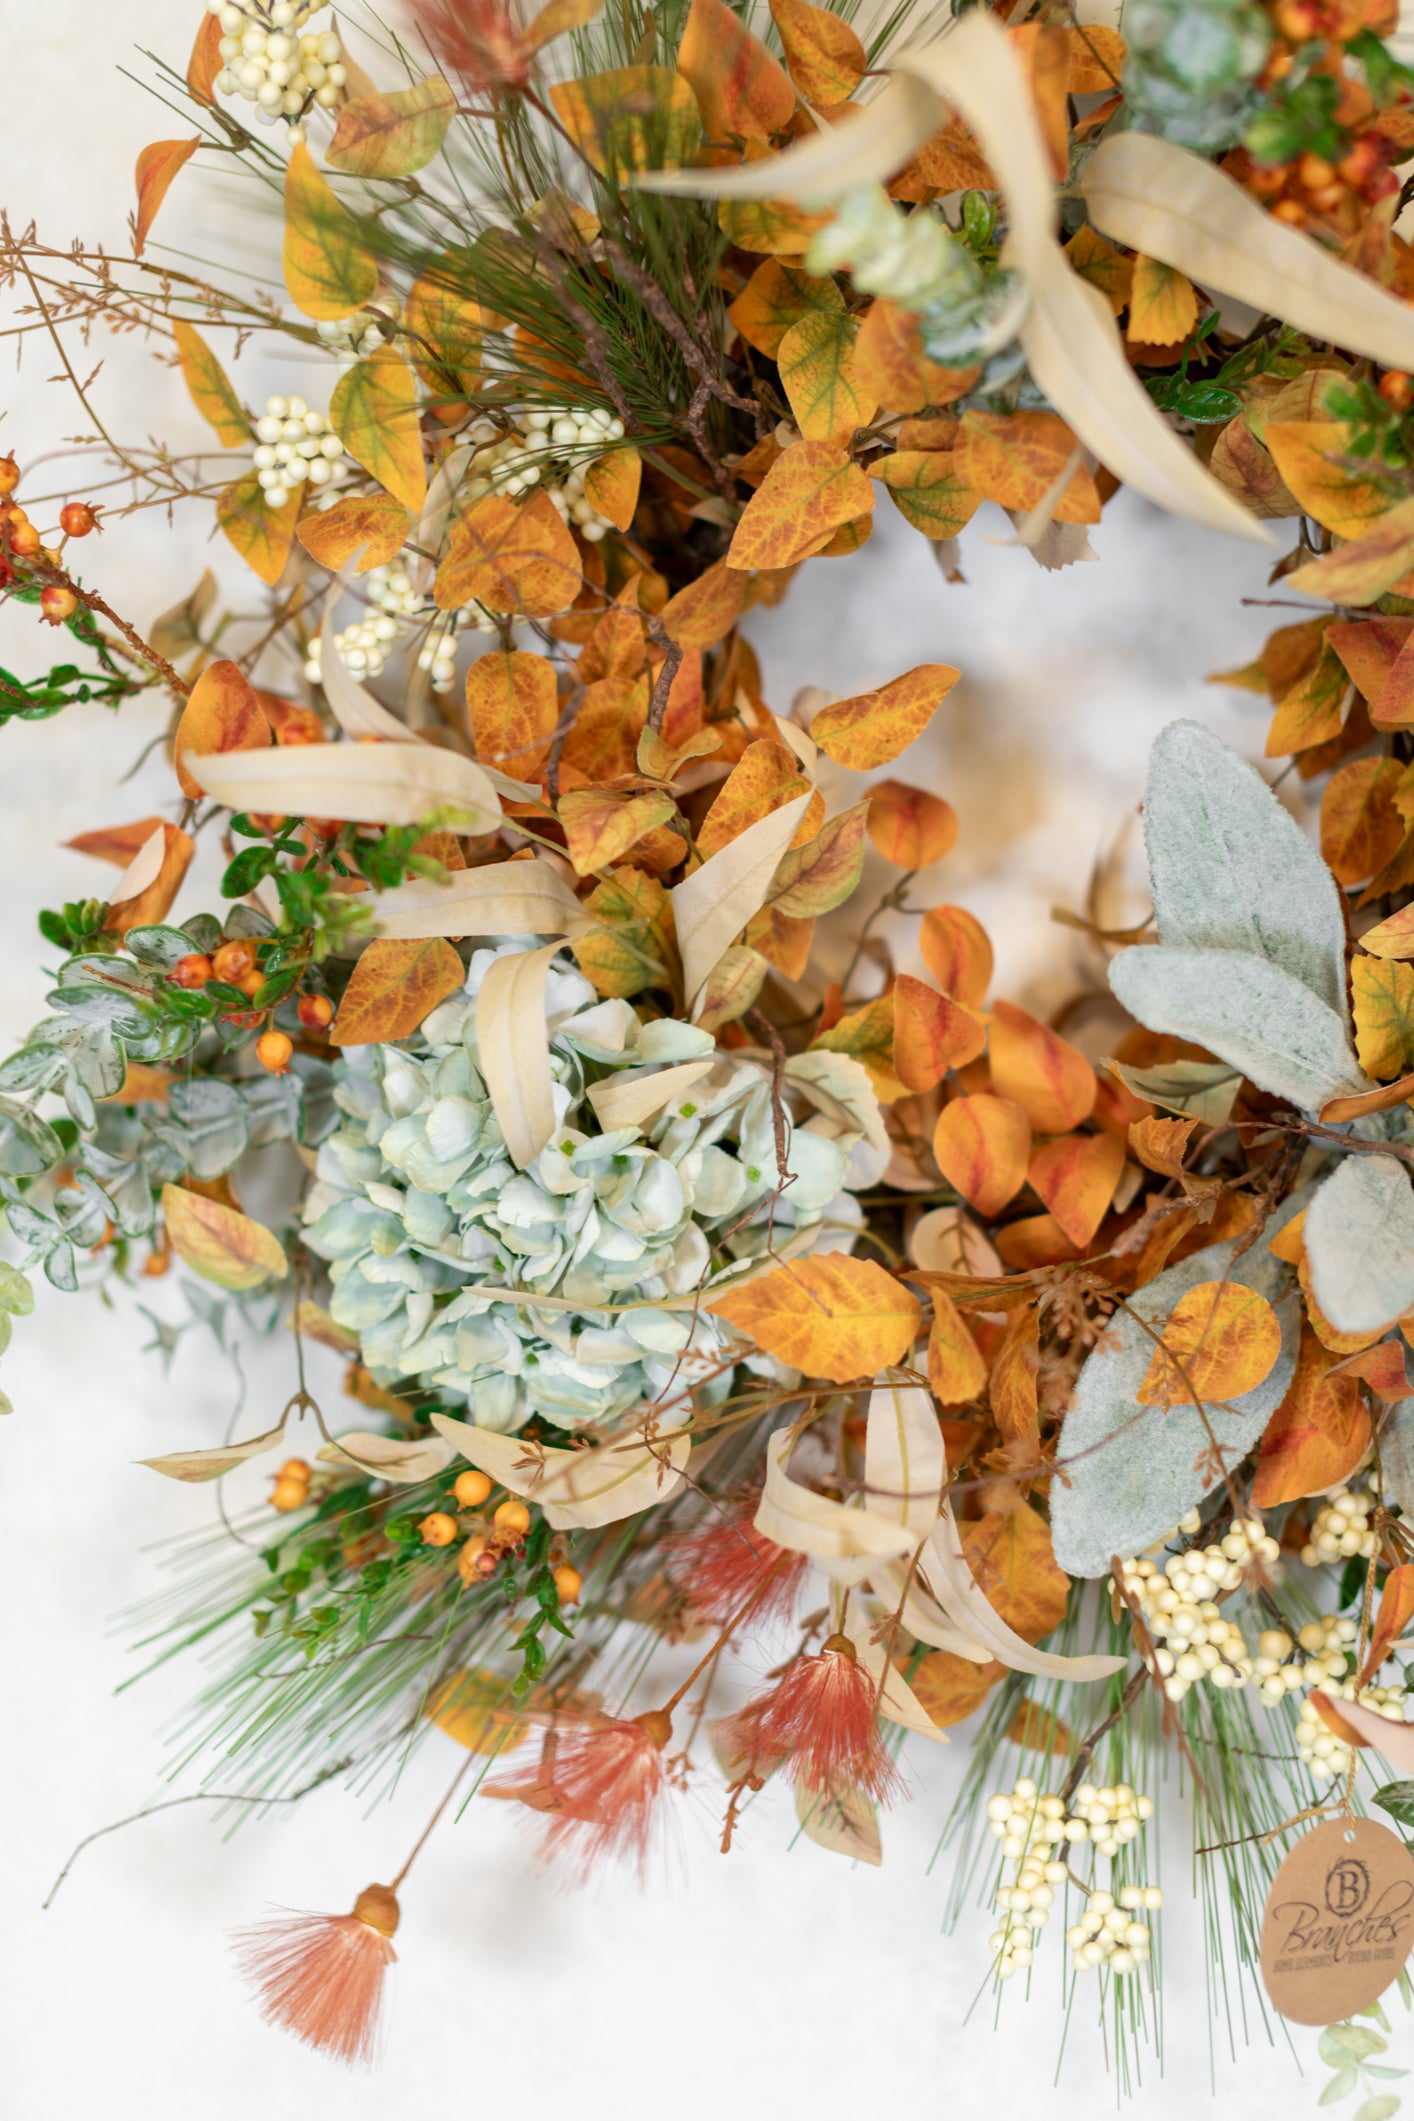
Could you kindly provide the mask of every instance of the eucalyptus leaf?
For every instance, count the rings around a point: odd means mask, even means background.
[[[1162,943],[1174,949],[1231,950],[1262,957],[1291,975],[1328,1007],[1343,1016],[1345,1008],[1345,928],[1336,883],[1317,850],[1258,773],[1199,723],[1184,719],[1167,725],[1153,746],[1144,807],[1144,826],[1156,918]]]
[[[1238,1256],[1234,1241],[1208,1246],[1155,1278],[1128,1300],[1128,1310],[1117,1311],[1079,1374],[1056,1454],[1068,1477],[1051,1485],[1051,1526],[1057,1561],[1072,1576],[1106,1575],[1113,1555],[1127,1558],[1152,1546],[1219,1483],[1221,1476],[1211,1464],[1209,1429],[1222,1449],[1228,1472],[1250,1451],[1292,1382],[1302,1316],[1294,1275],[1259,1242]],[[1225,1404],[1141,1406],[1136,1398],[1153,1358],[1155,1342],[1176,1302],[1200,1283],[1226,1279],[1259,1292],[1273,1305],[1282,1330],[1281,1352],[1261,1385]]]
[[[0,1172],[14,1178],[39,1176],[59,1162],[63,1154],[63,1144],[53,1129],[29,1108],[8,1098],[0,1097]]]
[[[1258,1086],[1307,1110],[1317,1110],[1331,1098],[1369,1089],[1351,1050],[1345,1021],[1289,972],[1268,959],[1239,950],[1138,947],[1121,951],[1110,967],[1110,983],[1119,1000],[1143,1025],[1199,1043],[1221,1059],[1238,1068]]]
[[[1398,1781],[1386,1785],[1373,1793],[1372,1802],[1387,1812],[1398,1824],[1407,1827],[1414,1827],[1414,1781]]]
[[[1377,2094],[1361,2104],[1352,2117],[1352,2121],[1389,2121],[1399,2111],[1400,2101],[1398,2095],[1386,2094]],[[1403,2075],[1405,2072],[1389,2072],[1369,2066],[1368,2073],[1374,2075]]]
[[[299,1138],[304,1103],[302,1082],[293,1072],[278,1076],[263,1076],[241,1086],[249,1133],[249,1146],[254,1149],[264,1147],[276,1141]]]
[[[193,940],[180,928],[158,925],[130,929],[124,938],[125,946],[141,964],[154,967],[163,972],[170,972],[182,958],[193,953]]]
[[[61,1241],[48,1252],[44,1262],[45,1275],[52,1285],[65,1293],[77,1293],[78,1285],[77,1268],[73,1245],[66,1241]]]
[[[1227,1120],[1242,1079],[1241,1071],[1223,1062],[1177,1060],[1142,1070],[1113,1060],[1105,1063],[1135,1095],[1169,1111],[1197,1118],[1207,1125],[1222,1125]]]
[[[1322,2059],[1335,2068],[1349,2062],[1366,2062],[1369,2057],[1386,2051],[1387,2043],[1380,2033],[1343,2021],[1324,2030],[1318,2044]]]
[[[167,1113],[153,1118],[150,1131],[185,1159],[185,1167],[201,1180],[216,1178],[234,1166],[249,1144],[249,1125],[244,1097],[235,1085],[216,1078],[201,1078],[171,1086]]]
[[[1345,1157],[1311,1200],[1303,1231],[1312,1290],[1323,1314],[1338,1331],[1359,1334],[1387,1325],[1414,1309],[1414,1193],[1407,1168],[1391,1156],[1353,1155]]]
[[[1358,2088],[1359,2078],[1355,2068],[1350,2065],[1331,2078],[1323,2090],[1317,2104],[1323,2107],[1337,2103]]]

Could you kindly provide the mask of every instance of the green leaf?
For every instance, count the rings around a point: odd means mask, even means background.
[[[7,1262],[0,1261],[0,1311],[17,1316],[26,1316],[32,1313],[34,1306],[34,1294],[31,1284],[20,1270]]]
[[[1353,2116],[1353,2121],[1390,2121],[1390,2117],[1397,2113],[1400,2105],[1399,2096],[1390,2094],[1378,2094],[1362,2103]]]

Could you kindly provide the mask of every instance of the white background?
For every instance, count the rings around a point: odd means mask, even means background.
[[[131,1300],[110,1312],[42,1288],[37,1315],[19,1323],[2,1375],[17,1410],[0,1435],[0,1821],[0,2113],[17,2121],[217,2121],[521,2110],[642,2121],[893,2112],[971,2120],[1002,2108],[1048,2118],[1115,2103],[1092,2028],[1075,2023],[1057,2088],[1061,1936],[1046,1935],[1030,2002],[1013,1989],[995,2033],[986,2002],[962,2025],[985,1968],[986,1913],[943,1934],[944,1877],[927,1867],[966,1749],[911,1751],[914,1800],[886,1822],[886,1867],[856,1869],[792,1838],[784,1805],[760,1804],[729,1863],[715,1855],[717,1798],[709,1775],[684,1807],[674,1879],[645,1893],[614,1879],[577,1898],[554,1893],[533,1867],[509,1807],[481,1805],[441,1832],[407,1888],[392,2042],[380,2077],[352,2080],[260,2025],[228,1968],[223,1935],[271,1902],[336,1909],[395,1868],[461,1756],[440,1737],[420,1751],[397,1797],[364,1824],[359,1803],[334,1789],[223,1842],[203,1805],[172,1811],[97,1844],[46,1915],[39,1904],[76,1839],[159,1793],[165,1726],[194,1689],[194,1671],[169,1669],[114,1698],[138,1663],[115,1615],[160,1587],[158,1546],[212,1518],[210,1496],[164,1483],[133,1460],[220,1436],[232,1411],[233,1382],[208,1341],[163,1375]],[[784,606],[753,625],[777,710],[808,682],[843,696],[924,660],[954,661],[965,673],[923,742],[893,770],[948,796],[962,818],[958,848],[920,888],[920,902],[962,901],[986,922],[999,946],[998,991],[1049,1008],[1075,984],[1077,937],[1048,921],[1051,904],[1081,905],[1092,861],[1132,828],[1149,742],[1166,719],[1192,713],[1257,757],[1266,718],[1246,697],[1204,685],[1204,673],[1248,660],[1277,615],[1239,608],[1264,588],[1261,556],[1120,500],[1093,538],[1101,562],[1050,577],[1000,542],[1009,526],[988,508],[965,536],[966,588],[943,583],[928,548],[881,504],[879,533],[861,556],[812,566]],[[152,0],[140,11],[52,0],[11,44],[1,193],[17,226],[35,215],[47,241],[120,242],[136,149],[184,128],[115,69],[144,70],[131,39],[185,66],[198,0]],[[101,887],[103,872],[60,846],[74,832],[147,814],[171,792],[160,762],[117,787],[166,712],[156,699],[0,730],[1,1051],[44,1010],[35,909]],[[1255,2120],[1312,2109],[1324,2072],[1301,2078],[1280,2034],[1210,2064],[1199,1928],[1187,1895],[1186,1824],[1166,1817],[1167,2076],[1150,2061],[1135,2111],[1159,2118],[1234,2108]],[[82,550],[89,577],[142,627],[221,559],[196,509],[171,526],[145,515]],[[206,446],[179,381],[138,342],[99,341],[75,359],[115,433]],[[83,415],[56,385],[53,349],[34,338],[3,391],[0,441],[26,463],[84,429]],[[196,163],[181,178],[157,234],[200,253],[220,226],[258,252],[272,228],[233,220]],[[247,1428],[263,1426],[289,1393],[290,1350],[284,1342],[248,1351]],[[30,675],[58,644],[26,612],[0,617],[0,660]],[[239,372],[246,398],[311,377],[247,364]],[[173,1282],[142,1285],[137,1296],[172,1315],[180,1299]],[[1310,2068],[1315,2041],[1298,2029],[1295,2049]],[[41,469],[29,493],[61,483]]]

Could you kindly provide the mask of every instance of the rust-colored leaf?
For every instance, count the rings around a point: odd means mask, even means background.
[[[783,69],[725,0],[693,0],[676,57],[677,70],[691,86],[709,143],[724,146],[732,136],[766,141],[789,125],[795,109],[795,90]]]
[[[219,18],[208,12],[202,16],[193,44],[186,75],[187,84],[198,101],[209,103],[214,101],[216,78],[226,64],[219,48],[223,33]]]
[[[77,835],[63,843],[66,847],[125,869],[164,821],[160,817],[150,816],[129,824],[97,829]]]
[[[993,1660],[981,1664],[943,1650],[931,1650],[906,1675],[910,1688],[933,1724],[943,1729],[964,1721],[979,1708],[994,1685],[1004,1676],[1005,1667]]]
[[[1018,1634],[1031,1643],[1039,1642],[1064,1619],[1069,1596],[1069,1579],[1056,1563],[1049,1527],[1039,1513],[1023,1502],[1007,1513],[991,1511],[975,1522],[961,1527],[963,1549],[975,1579],[996,1612]]]
[[[776,569],[790,566],[822,548],[842,525],[871,510],[874,503],[871,482],[842,449],[831,442],[803,439],[782,452],[750,500],[736,528],[727,557],[728,567],[744,570]]]
[[[1394,1405],[1411,1395],[1411,1384],[1408,1376],[1403,1345],[1399,1339],[1383,1340],[1339,1362],[1335,1375],[1363,1381],[1384,1405]]]
[[[1385,959],[1414,960],[1414,904],[1410,904],[1366,931],[1360,938],[1360,948],[1367,953]]]
[[[993,1012],[990,1041],[990,1061],[993,1084],[999,1096],[1019,1104],[1038,1133],[1065,1133],[1080,1125],[1091,1114],[1098,1087],[1093,1069],[1076,1048],[1028,1013],[1007,1002],[998,1002]]]
[[[155,216],[176,176],[202,143],[199,135],[188,140],[155,142],[141,150],[137,158],[135,173],[137,207],[133,225],[133,252],[136,257],[141,254]]]
[[[203,789],[186,769],[185,756],[262,748],[272,742],[272,731],[254,689],[236,663],[224,659],[208,665],[197,680],[184,706],[174,738],[174,764],[183,793],[197,800]]]
[[[1057,414],[1041,412],[989,413],[971,409],[964,414],[956,448],[957,474],[974,492],[1016,511],[1032,511],[1050,494],[1078,446],[1072,431]],[[1054,520],[1064,523],[1094,523],[1100,520],[1099,496],[1090,472],[1079,463],[1061,492],[1053,510]]]
[[[1307,1495],[1320,1494],[1347,1476],[1363,1456],[1370,1442],[1370,1425],[1355,1378],[1332,1375],[1337,1360],[1304,1322],[1296,1370],[1291,1385],[1263,1432],[1251,1498],[1256,1509],[1270,1509]]]
[[[336,572],[357,552],[359,556],[353,572],[357,575],[392,562],[406,541],[410,525],[408,509],[387,492],[346,496],[329,507],[306,514],[297,525],[297,539],[312,558],[331,572]]]
[[[1129,1145],[1136,1158],[1149,1169],[1170,1177],[1181,1177],[1187,1147],[1198,1123],[1195,1118],[1178,1118],[1150,1115],[1130,1123],[1127,1132]]]
[[[1203,1282],[1180,1298],[1170,1314],[1144,1380],[1136,1396],[1140,1404],[1162,1406],[1234,1399],[1256,1388],[1271,1371],[1281,1348],[1281,1327],[1270,1304],[1259,1292],[1234,1282]]]
[[[768,1353],[809,1375],[840,1383],[876,1376],[881,1370],[905,1360],[917,1334],[922,1313],[917,1299],[874,1262],[839,1253],[822,1253],[772,1270],[714,1299],[704,1308],[729,1322]]]
[[[446,611],[476,599],[492,610],[545,618],[568,608],[580,591],[582,576],[576,545],[547,496],[538,490],[521,506],[500,495],[486,495],[453,525],[447,556],[439,567],[435,582],[435,600]]]
[[[1032,1137],[1026,1113],[1019,1105],[1001,1097],[981,1094],[956,1098],[944,1106],[935,1129],[932,1152],[944,1177],[987,1219],[997,1215],[1017,1193],[1025,1181]]]
[[[920,928],[919,947],[925,963],[942,989],[960,1003],[973,1009],[982,1006],[994,967],[991,943],[980,923],[966,909],[946,905],[927,910]]]
[[[466,974],[457,950],[443,937],[410,940],[378,939],[368,945],[359,958],[327,1035],[332,1043],[354,1045],[391,1042],[410,1036],[433,1009],[462,985]]]
[[[156,878],[137,895],[111,908],[105,925],[107,932],[121,937],[131,929],[163,923],[172,907],[195,852],[193,840],[177,826],[165,821],[161,824],[166,848]]]
[[[1030,1161],[1027,1178],[1072,1244],[1083,1249],[1088,1246],[1109,1207],[1125,1163],[1124,1141],[1112,1133],[1085,1135],[1071,1133],[1038,1146]]]
[[[900,1080],[908,1091],[921,1094],[935,1087],[949,1069],[965,1066],[982,1052],[987,1040],[986,1026],[979,1016],[910,975],[899,974],[893,989],[894,1013],[893,1067]]]
[[[941,701],[961,675],[952,665],[925,664],[874,690],[822,708],[811,721],[811,737],[835,762],[856,770],[869,770],[898,756],[924,731]]]
[[[477,760],[516,778],[535,781],[544,768],[559,715],[555,668],[545,657],[524,652],[495,650],[481,657],[469,667],[466,682],[466,701]]]
[[[1404,1563],[1390,1569],[1381,1592],[1380,1601],[1366,1656],[1358,1674],[1357,1685],[1367,1684],[1384,1664],[1396,1642],[1406,1633],[1414,1616],[1414,1564]]]
[[[868,835],[876,850],[898,868],[911,872],[931,866],[948,854],[956,840],[958,827],[956,813],[944,799],[890,778],[871,787],[868,797]]]

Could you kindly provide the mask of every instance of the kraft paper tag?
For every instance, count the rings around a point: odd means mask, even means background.
[[[1295,2022],[1325,2027],[1374,2002],[1399,1973],[1414,1946],[1414,1859],[1396,1835],[1374,1821],[1361,1818],[1324,1823],[1304,1836],[1281,1863],[1267,1900],[1261,1932],[1260,1963],[1267,1991],[1278,2011]]]

